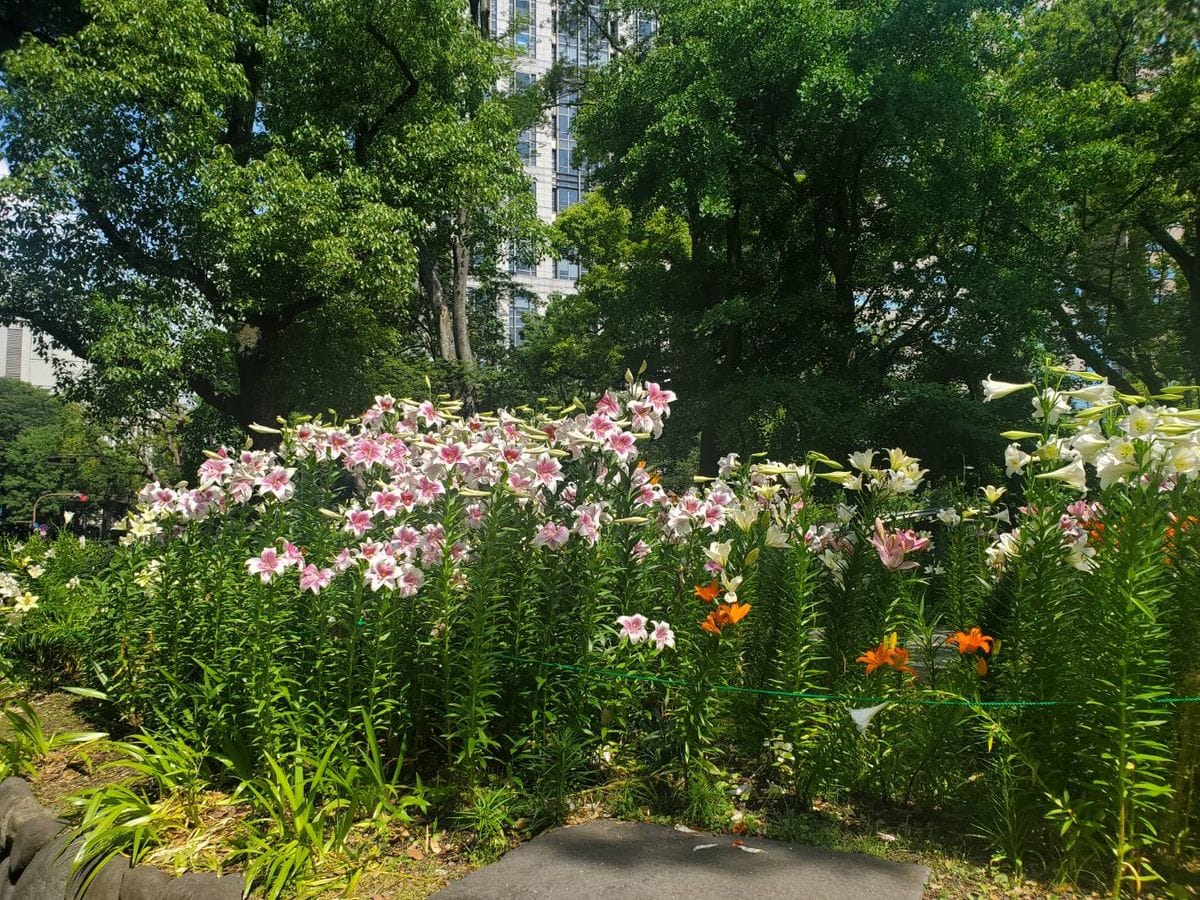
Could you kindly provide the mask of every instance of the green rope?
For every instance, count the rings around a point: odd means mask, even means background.
[[[1101,705],[1099,700],[995,700],[991,701],[960,699],[926,699],[918,697],[859,697],[847,695],[765,689],[723,684],[716,684],[711,689],[722,692],[760,695],[820,702],[830,702],[872,705],[886,702],[905,705],[998,708],[1045,707]],[[691,682],[641,673],[598,668],[586,668],[578,666],[498,653],[499,658],[512,662],[532,665],[591,676],[644,682],[673,687],[691,687]],[[1200,703],[1200,696],[1151,698],[1150,703],[1166,705]]]

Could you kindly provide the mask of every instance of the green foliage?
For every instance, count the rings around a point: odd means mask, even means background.
[[[256,0],[217,7],[195,0],[183,3],[107,0],[88,4],[86,24],[49,42],[35,31],[4,57],[2,152],[13,172],[0,185],[7,214],[0,232],[0,257],[6,260],[0,302],[4,317],[30,323],[91,364],[72,378],[72,389],[107,414],[139,419],[191,393],[241,427],[295,410],[356,409],[367,403],[374,366],[396,352],[427,349],[430,311],[415,302],[417,244],[432,242],[429,253],[445,254],[452,229],[471,251],[493,255],[503,243],[527,244],[538,231],[533,206],[514,146],[516,130],[507,102],[493,90],[510,65],[506,53],[476,30],[456,3],[267,3]]]
[[[101,428],[88,421],[81,406],[65,403],[43,390],[12,379],[0,379],[0,503],[4,508],[4,518],[9,521],[30,521],[34,502],[44,494],[58,491],[83,492],[96,500],[91,510],[99,509],[107,499],[119,503],[130,500],[145,476],[142,465],[129,448],[110,439]],[[79,504],[63,498],[49,498],[37,507],[42,522],[58,520],[62,509],[79,510]]]
[[[1071,0],[1050,5],[1029,5],[1005,21],[1021,18],[992,102],[994,121],[1003,128],[995,135],[996,171],[1010,197],[997,221],[1003,238],[994,248],[1008,259],[1019,259],[1044,286],[1045,306],[1072,352],[1118,385],[1147,387],[1152,392],[1173,381],[1200,381],[1200,326],[1194,296],[1200,277],[1196,224],[1198,175],[1194,145],[1200,72],[1193,44],[1198,22],[1196,8],[1163,0]]]
[[[900,421],[934,433],[966,414],[958,460],[923,453],[939,471],[962,470],[962,454],[975,466],[996,454],[986,415],[967,401],[988,370],[1030,356],[1046,324],[1026,276],[1011,259],[980,253],[992,243],[991,217],[1009,198],[998,190],[988,143],[990,82],[1009,31],[990,16],[991,5],[953,0],[931,4],[885,3],[844,8],[834,3],[667,2],[649,3],[660,27],[646,52],[626,53],[587,78],[579,122],[581,150],[596,165],[603,196],[559,220],[560,244],[587,266],[579,291],[596,313],[587,335],[617,347],[698,401],[678,425],[674,459],[686,458],[700,431],[700,468],[711,474],[719,447],[795,455],[815,443],[839,455],[863,443],[883,443]],[[898,398],[909,408],[902,418],[894,409]],[[882,399],[878,419],[868,398]]]
[[[40,717],[33,705],[25,698],[17,695],[12,686],[5,686],[2,711],[10,736],[0,739],[0,761],[6,774],[11,774],[36,777],[38,773],[38,764],[46,759],[50,754],[67,746],[89,744],[108,736],[101,732],[55,732],[47,735]]]
[[[355,877],[354,830],[367,818],[376,830],[425,808],[424,782],[482,861],[501,853],[521,818],[538,827],[565,819],[583,792],[609,781],[620,809],[671,814],[707,828],[724,828],[748,795],[788,820],[820,799],[864,797],[899,806],[939,807],[969,820],[1003,861],[1121,890],[1160,878],[1164,866],[1192,849],[1195,717],[1187,706],[1160,702],[1195,685],[1194,661],[1171,635],[1195,628],[1195,482],[1180,474],[1164,482],[1164,464],[1188,473],[1200,465],[1174,438],[1194,432],[1194,414],[1104,404],[1108,386],[1090,408],[1041,419],[1040,460],[1026,459],[1018,527],[996,535],[1012,513],[995,494],[974,502],[954,484],[920,495],[921,464],[900,450],[854,454],[849,470],[815,452],[800,467],[725,458],[721,480],[678,496],[659,494],[647,469],[620,463],[575,429],[587,420],[532,413],[458,421],[453,401],[424,408],[382,398],[356,434],[368,443],[396,428],[411,460],[464,440],[468,456],[507,454],[497,485],[434,468],[447,490],[393,519],[376,512],[375,525],[417,548],[396,562],[420,583],[414,597],[345,574],[312,591],[283,576],[246,578],[261,549],[296,543],[307,560],[333,560],[342,549],[382,552],[347,535],[350,512],[378,501],[376,491],[312,444],[350,431],[307,421],[283,432],[280,453],[250,452],[237,465],[290,468],[287,500],[230,498],[225,512],[176,521],[202,494],[154,493],[100,579],[104,600],[87,618],[88,652],[106,697],[151,735],[126,753],[146,785],[92,799],[91,818],[125,829],[119,843],[141,852],[197,826],[203,785],[232,783],[257,812],[238,841],[252,883],[275,895],[330,865]],[[1157,416],[1165,437],[1136,439],[1122,479],[1070,507],[1056,465],[1103,434],[1104,454],[1122,452],[1140,417]],[[671,645],[657,652],[616,637],[614,624],[642,609],[672,626]],[[520,460],[552,462],[561,442],[562,483],[534,503]],[[577,530],[561,548],[532,540],[561,515]],[[936,550],[902,524],[915,516],[936,540]],[[697,527],[705,509],[720,509],[716,529]],[[1066,390],[1064,370],[1050,368],[1048,389]],[[972,625],[988,640],[967,647]],[[585,523],[601,510],[594,542]]]
[[[476,788],[455,817],[456,824],[471,835],[474,858],[482,864],[492,862],[508,848],[507,830],[516,822],[514,811],[518,798],[515,790],[509,786]]]

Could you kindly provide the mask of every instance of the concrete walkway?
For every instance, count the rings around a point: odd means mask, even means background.
[[[601,820],[570,827],[553,829],[516,848],[499,861],[462,878],[435,895],[440,900],[588,900],[608,898],[643,900],[750,897],[756,900],[856,900],[875,897],[893,900],[920,900],[929,871],[923,866],[891,862],[872,857],[746,837],[744,846],[761,852],[749,852],[734,845],[735,836],[684,833],[662,826]]]

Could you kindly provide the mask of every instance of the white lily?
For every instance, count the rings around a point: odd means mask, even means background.
[[[990,374],[982,383],[984,394],[984,402],[989,402],[993,400],[1002,398],[1017,392],[1035,387],[1032,382],[1018,383],[1013,383],[994,380]]]
[[[1102,382],[1090,385],[1083,388],[1064,392],[1066,396],[1093,404],[1106,405],[1112,402],[1115,397],[1116,391],[1105,378]]]
[[[787,549],[790,545],[787,534],[777,525],[773,524],[769,526],[765,536],[765,544],[768,548],[779,549]]]
[[[1095,462],[1095,467],[1102,488],[1106,488],[1112,485],[1123,481],[1125,477],[1136,470],[1136,464],[1123,458],[1112,450],[1108,450],[1098,456]]]
[[[1159,423],[1159,417],[1156,409],[1136,407],[1131,409],[1128,416],[1120,421],[1120,425],[1131,437],[1149,439],[1153,434]]]
[[[875,453],[876,452],[872,449],[850,453],[849,462],[852,468],[864,473],[870,473],[872,469]]]
[[[712,561],[722,568],[727,564],[732,545],[730,541],[720,542],[713,541],[704,551],[705,555]]]
[[[873,718],[890,703],[885,702],[875,706],[866,708],[850,709],[848,711],[857,729],[860,734],[865,734]]]
[[[1037,474],[1036,479],[1061,481],[1076,490],[1082,493],[1086,492],[1086,473],[1081,460],[1077,460],[1054,471]]]
[[[1036,420],[1045,418],[1052,426],[1058,422],[1062,414],[1070,412],[1070,406],[1062,393],[1052,389],[1048,389],[1032,399],[1031,403],[1034,409],[1033,416]]]
[[[1008,445],[1005,451],[1005,457],[1006,475],[1011,476],[1021,476],[1024,472],[1024,467],[1029,463],[1031,459],[1030,455],[1022,451],[1017,443],[1014,442]]]

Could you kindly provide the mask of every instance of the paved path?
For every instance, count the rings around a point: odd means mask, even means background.
[[[876,897],[891,900],[920,900],[929,873],[927,867],[885,861],[878,858],[746,837],[744,846],[763,850],[754,854],[733,846],[734,836],[683,833],[662,826],[601,820],[551,830],[516,848],[499,861],[462,878],[435,895],[440,900],[604,900],[654,900],[749,897],[758,900],[850,900]],[[717,844],[707,849],[694,849],[703,844]]]

